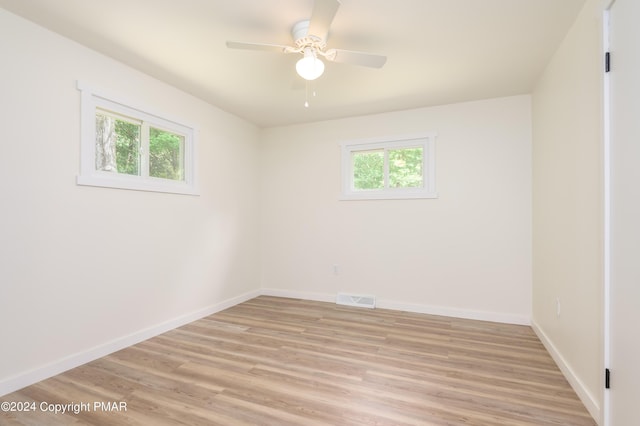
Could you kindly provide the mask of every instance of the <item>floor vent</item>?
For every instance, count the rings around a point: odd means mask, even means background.
[[[370,308],[372,309],[375,308],[375,296],[365,295],[359,295],[342,293],[338,293],[336,301],[337,304],[350,306]]]

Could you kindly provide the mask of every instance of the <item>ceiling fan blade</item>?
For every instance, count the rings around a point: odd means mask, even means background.
[[[326,53],[326,58],[331,61],[341,63],[351,64],[375,68],[381,68],[386,63],[387,57],[385,56],[361,52],[338,49],[329,49]]]
[[[329,30],[330,25],[334,18],[340,5],[340,0],[315,0],[314,6],[310,20],[308,31],[308,35],[313,35],[325,40],[326,40]]]
[[[288,53],[289,46],[280,45],[263,43],[251,43],[231,41],[227,41],[226,44],[227,48],[238,49],[252,50],[267,51],[284,53]]]

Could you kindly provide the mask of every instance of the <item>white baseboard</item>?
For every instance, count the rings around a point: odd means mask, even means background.
[[[583,383],[575,373],[552,342],[536,322],[532,320],[530,325],[551,356],[586,408],[594,419],[599,423],[602,416],[601,408],[596,399],[587,389]]]
[[[0,381],[0,396],[13,392],[42,380],[46,379],[104,356],[181,326],[228,308],[260,295],[260,290],[255,290],[210,306],[178,317],[103,344],[82,352],[73,354],[37,368],[16,375]]]
[[[520,325],[530,325],[530,318],[526,316],[485,311],[479,311],[448,307],[413,304],[382,299],[378,299],[376,303],[378,308],[398,310],[410,312],[459,318],[502,323]]]
[[[278,297],[299,299],[306,300],[325,302],[336,302],[336,294],[322,293],[305,292],[293,291],[277,289],[267,288],[263,288],[261,291],[261,295]]]
[[[483,311],[478,311],[447,307],[413,304],[376,298],[376,308],[389,309],[410,312],[478,320],[504,323],[520,325],[530,325],[530,318],[526,316],[499,313]],[[336,302],[336,294],[324,293],[301,292],[278,289],[269,289],[263,288],[261,294],[272,296],[328,302]]]

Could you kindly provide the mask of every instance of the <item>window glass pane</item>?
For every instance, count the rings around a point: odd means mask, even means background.
[[[154,177],[180,181],[184,180],[184,145],[185,141],[183,136],[151,127],[150,129],[149,152],[149,176]]]
[[[369,150],[367,151],[352,152],[353,190],[359,190],[384,189],[384,150]]]
[[[117,167],[118,173],[133,175],[140,175],[140,143],[141,125],[136,124],[120,120],[116,120],[116,125],[115,125],[117,137],[116,149],[117,163]]]
[[[127,121],[121,120],[115,117],[101,112],[96,112],[96,170],[108,171],[132,175],[140,175],[140,139],[141,125]]]
[[[394,149],[388,151],[389,159],[389,188],[417,188],[423,186],[423,173],[422,169],[423,163],[423,147],[415,147],[413,148]]]

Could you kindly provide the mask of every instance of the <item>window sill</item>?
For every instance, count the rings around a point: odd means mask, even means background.
[[[342,201],[367,200],[391,200],[414,199],[434,199],[438,198],[438,194],[434,192],[414,192],[404,191],[396,193],[372,191],[371,192],[361,193],[354,193],[342,194],[339,200]]]
[[[83,186],[103,187],[110,188],[142,191],[168,193],[175,194],[199,196],[199,191],[194,187],[183,182],[174,182],[150,178],[147,179],[129,176],[116,175],[110,176],[101,175],[85,176],[79,175],[77,178],[77,184]]]

